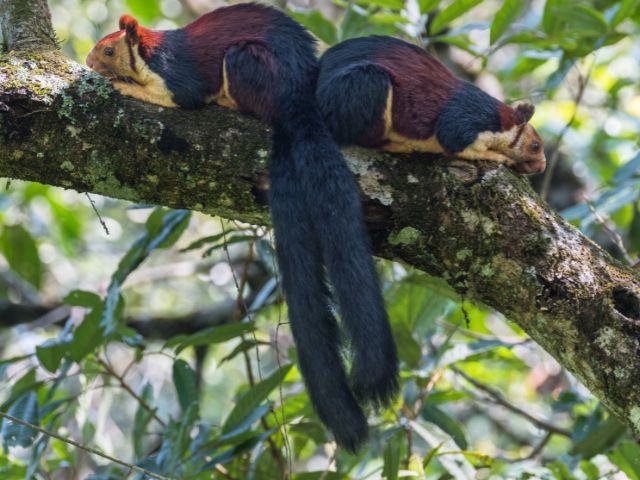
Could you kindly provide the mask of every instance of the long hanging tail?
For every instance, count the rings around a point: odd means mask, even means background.
[[[298,347],[299,361],[312,401],[321,419],[334,434],[339,444],[353,451],[367,438],[367,420],[356,400],[381,404],[386,403],[397,390],[397,357],[374,267],[355,182],[339,150],[323,122],[313,95],[293,95],[285,100],[274,123],[273,151],[270,167],[270,203],[276,238],[276,245],[292,330]],[[325,266],[350,340],[353,354],[350,388],[340,356],[338,325],[329,308],[329,293],[325,283]]]
[[[304,188],[298,175],[296,160],[300,154],[285,133],[276,128],[273,139],[273,150],[270,165],[270,207],[276,239],[276,248],[283,286],[287,301],[290,324],[297,347],[299,364],[312,402],[321,420],[332,431],[338,444],[354,452],[366,440],[368,427],[366,417],[351,392],[340,355],[340,338],[338,325],[329,308],[329,295],[325,282],[320,248],[310,213],[307,209]]]

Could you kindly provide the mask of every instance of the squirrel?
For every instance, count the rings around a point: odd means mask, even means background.
[[[239,4],[211,11],[182,28],[166,31],[156,31],[140,26],[133,17],[124,14],[120,19],[119,30],[101,39],[86,58],[87,66],[110,79],[114,88],[124,95],[167,107],[197,108],[212,103],[257,116],[273,126],[272,151],[269,163],[269,200],[276,241],[276,252],[293,335],[298,349],[298,361],[312,403],[319,417],[332,433],[340,446],[354,453],[368,437],[368,423],[362,407],[387,405],[398,391],[398,365],[397,354],[375,269],[356,182],[322,117],[315,95],[318,66],[313,38],[300,24],[276,9],[259,4]],[[351,369],[348,377],[340,352],[340,327],[329,304],[332,297],[336,300],[351,348]],[[332,294],[325,281],[326,276],[333,287]]]
[[[485,160],[504,164],[518,173],[533,174],[544,171],[546,164],[543,143],[535,129],[528,123],[535,111],[532,104],[520,104],[513,108],[494,98],[476,86],[458,78],[444,65],[427,52],[405,41],[385,36],[372,36],[347,40],[327,50],[320,60],[320,70],[316,94],[324,120],[339,144],[356,144],[392,152],[427,152],[443,154],[469,160]]]

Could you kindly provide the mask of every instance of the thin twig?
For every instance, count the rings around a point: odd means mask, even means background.
[[[249,252],[244,265],[240,282],[239,283],[233,268],[226,238],[226,230],[222,218],[220,218],[220,225],[222,230],[223,240],[223,247],[231,270],[234,283],[237,290],[236,307],[236,313],[238,320],[241,320],[243,315],[249,312],[244,300],[243,291],[247,281],[249,264],[253,261],[253,241],[249,246]],[[283,480],[289,478],[282,455],[282,453],[273,440],[270,435],[267,440],[272,455],[283,475]],[[251,363],[248,351],[244,349],[243,353],[249,382],[252,387],[255,383]],[[258,365],[258,376],[262,382],[261,362],[258,347],[257,337],[253,331],[253,335],[256,346],[256,353]],[[260,420],[262,426],[265,430],[269,430],[269,426],[264,416]],[[277,415],[270,409],[274,415],[275,423],[281,428]],[[245,335],[241,335],[242,342],[246,341]]]
[[[588,83],[596,62],[596,57],[594,53],[594,59],[585,77],[580,74],[579,79],[579,86],[574,99],[575,107],[572,115],[559,134],[554,144],[552,156],[548,163],[542,184],[540,195],[543,199],[546,199],[550,188],[551,180],[559,158],[560,145],[565,135],[572,126],[577,116],[578,110]]]
[[[281,381],[278,387],[282,419],[281,434],[287,459],[289,479],[292,477],[292,451],[288,436],[285,406],[282,383]],[[281,369],[279,341],[279,332],[280,326],[288,324],[288,322],[282,322],[282,310],[279,306],[278,311],[278,320],[275,333],[275,345],[276,357],[279,369]],[[278,276],[278,269],[276,264],[275,257],[272,257],[272,269],[273,269],[277,287],[279,290],[280,284],[280,280]],[[272,244],[274,243],[273,237],[269,231],[269,237]]]
[[[161,480],[171,480],[171,478],[160,475],[135,465],[116,458],[90,447],[81,444],[73,440],[64,437],[23,420],[10,415],[4,412],[0,411],[0,417],[17,424],[31,429],[49,437],[53,438],[80,449],[91,454],[98,456],[147,476]]]
[[[94,201],[91,197],[88,192],[84,192],[89,201],[96,215],[104,230],[106,234],[106,235],[110,235],[109,229],[108,228],[106,224],[102,218],[98,210]]]
[[[476,388],[488,394],[496,403],[525,418],[540,429],[567,437],[567,438],[571,438],[571,432],[568,430],[557,426],[545,420],[536,417],[509,402],[499,391],[476,380],[455,366],[451,366],[450,369],[470,383]]]
[[[618,232],[614,228],[595,208],[590,200],[585,195],[584,201],[592,213],[596,221],[604,230],[615,244],[623,256],[627,264],[631,266],[636,263],[631,258],[625,246],[622,238]]]
[[[117,380],[122,388],[138,402],[141,407],[151,414],[151,415],[162,427],[166,427],[166,423],[158,416],[157,409],[154,409],[128,385],[122,376],[118,375],[112,367],[104,360],[99,358],[97,362],[104,367],[106,373]]]

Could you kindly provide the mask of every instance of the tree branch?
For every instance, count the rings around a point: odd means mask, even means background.
[[[450,162],[431,156],[393,156],[354,147],[344,151],[363,191],[365,208],[376,255],[401,261],[446,280],[458,292],[494,308],[519,325],[579,379],[616,414],[640,434],[640,282],[637,274],[611,257],[546,206],[530,188],[526,180],[503,169],[486,170],[470,163]],[[79,66],[57,54],[0,57],[0,175],[28,180],[140,202],[192,209],[252,223],[269,223],[263,187],[269,148],[269,128],[257,121],[214,106],[195,111],[165,109],[118,96],[103,79],[83,73]]]
[[[50,13],[46,0],[0,0],[0,51],[3,49],[7,51],[15,50],[38,51],[57,50],[55,33],[52,26]]]

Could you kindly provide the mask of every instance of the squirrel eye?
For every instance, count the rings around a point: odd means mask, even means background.
[[[540,144],[536,142],[535,142],[533,143],[532,143],[530,147],[531,147],[532,152],[537,153],[540,149]]]
[[[107,56],[113,56],[114,52],[114,49],[110,47],[108,47],[104,49],[104,55]]]

